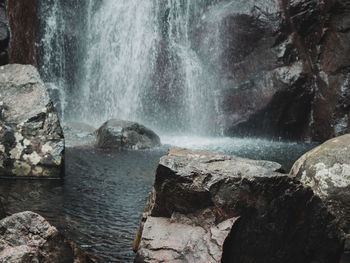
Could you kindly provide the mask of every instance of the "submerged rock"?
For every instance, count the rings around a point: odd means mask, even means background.
[[[295,176],[305,185],[310,187],[314,192],[318,196],[322,199],[327,206],[328,210],[337,218],[347,240],[345,249],[350,251],[350,133],[330,140],[315,148],[302,156],[294,165],[291,170],[291,174]]]
[[[90,262],[89,258],[86,255],[82,257],[81,255],[75,251],[76,247],[72,246],[58,231],[55,227],[51,226],[44,218],[37,214],[29,211],[26,212],[18,213],[0,220],[0,263],[10,263],[44,262],[61,263],[79,263]]]
[[[63,168],[64,148],[64,140],[62,131],[57,114],[49,97],[46,88],[41,80],[37,71],[33,66],[12,64],[0,67],[0,172],[0,176],[19,176],[42,177],[60,177]]]
[[[142,125],[135,122],[125,121],[123,120],[113,119],[104,123],[97,131],[97,146],[101,148],[132,149],[146,149],[155,147],[160,146],[160,137],[151,130]]]
[[[318,262],[331,263],[338,262],[342,251],[342,242],[338,227],[322,202],[308,187],[304,187],[297,179],[285,174],[279,173],[281,166],[275,162],[251,160],[209,151],[174,148],[168,151],[167,155],[160,159],[153,188],[147,203],[134,244],[134,250],[137,251],[135,262],[221,262],[297,262],[303,263]]]
[[[74,122],[67,122],[69,123],[64,123],[63,128],[64,135],[65,139],[65,146],[68,147],[87,146],[94,145],[96,141],[95,129],[94,127],[84,123]]]

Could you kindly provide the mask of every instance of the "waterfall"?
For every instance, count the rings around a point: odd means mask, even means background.
[[[122,0],[118,1],[112,0],[107,0],[95,11],[91,0],[89,5],[87,39],[87,51],[84,66],[85,77],[82,81],[81,90],[81,98],[83,113],[83,120],[99,123],[111,118],[117,118],[142,121],[142,105],[140,100],[141,92],[151,85],[151,76],[154,66],[156,41],[158,37],[155,1]]]
[[[59,1],[42,1],[38,8],[39,18],[38,34],[39,36],[37,43],[37,47],[39,70],[42,78],[48,88],[51,96],[55,102],[55,105],[62,119],[64,119],[64,109],[66,106],[66,78],[65,80],[66,72],[64,42],[65,21],[62,16],[62,8]]]
[[[109,119],[116,118],[137,121],[165,133],[217,134],[221,132],[220,114],[221,110],[220,93],[220,78],[218,74],[220,55],[220,38],[219,21],[209,21],[211,6],[221,1],[217,0],[200,0],[196,1],[184,0],[130,0],[48,1],[40,0],[39,7],[41,36],[39,56],[44,56],[39,62],[40,72],[51,91],[59,97],[60,116],[65,121],[82,121],[97,126]]]

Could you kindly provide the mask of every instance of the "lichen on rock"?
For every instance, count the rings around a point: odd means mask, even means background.
[[[1,102],[0,109],[0,176],[59,177],[62,175],[64,152],[64,140],[62,131],[57,114],[50,99],[46,88],[34,66],[13,64],[0,67],[0,98]]]
[[[300,180],[305,186],[310,187],[317,196],[321,198],[326,205],[329,211],[336,219],[341,227],[345,239],[350,241],[350,133],[330,140],[329,140],[305,154],[296,161],[291,170],[291,174]],[[350,246],[346,249],[350,250]]]

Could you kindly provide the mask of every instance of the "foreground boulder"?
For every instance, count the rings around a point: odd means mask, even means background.
[[[250,160],[224,154],[200,150],[192,150],[173,148],[168,151],[167,155],[161,158],[156,173],[155,182],[143,215],[139,229],[134,242],[134,248],[137,252],[135,262],[267,262],[330,263],[339,262],[343,241],[340,236],[338,226],[321,201],[308,187],[304,187],[298,180],[288,175],[279,173],[281,166],[275,162]]]
[[[62,131],[57,114],[49,98],[48,93],[36,70],[33,66],[12,64],[0,67],[0,176],[19,176],[42,177],[60,177],[63,168],[64,148],[64,140]]]
[[[97,146],[100,148],[109,148],[124,149],[122,148],[131,149],[146,149],[155,147],[160,146],[160,137],[151,130],[140,124],[133,122],[115,119],[113,119],[104,123],[97,131]]]
[[[72,246],[70,242],[65,240],[63,236],[41,216],[35,213],[27,211],[27,212],[18,213],[0,220],[0,263],[9,263],[7,262],[16,263],[38,262],[67,263],[80,263],[89,262],[89,258],[76,251],[76,246]]]
[[[350,251],[350,133],[330,140],[303,155],[292,167],[291,174],[297,177],[304,185],[311,187],[314,193],[322,199],[331,213],[337,218],[347,240],[345,243],[345,249]]]

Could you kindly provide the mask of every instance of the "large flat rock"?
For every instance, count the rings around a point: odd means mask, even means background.
[[[246,159],[231,155],[207,151],[172,148],[160,160],[156,173],[154,185],[141,220],[140,227],[135,239],[136,262],[277,262],[299,262],[303,263],[318,262],[338,262],[341,255],[343,240],[340,235],[339,227],[322,202],[308,187],[304,187],[296,178],[279,172],[281,166],[275,162]]]

